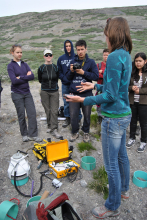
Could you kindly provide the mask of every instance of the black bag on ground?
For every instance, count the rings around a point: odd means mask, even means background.
[[[58,115],[60,117],[64,117],[64,106],[60,106],[59,108]]]

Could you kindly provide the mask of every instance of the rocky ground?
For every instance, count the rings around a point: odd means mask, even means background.
[[[40,180],[39,182],[40,176],[39,172],[48,169],[48,164],[43,164],[39,171],[37,168],[38,163],[31,149],[35,142],[30,142],[22,143],[16,111],[11,100],[10,89],[10,83],[3,83],[2,102],[0,116],[0,132],[3,142],[0,146],[0,202],[13,198],[17,198],[20,200],[19,211],[17,218],[17,220],[21,219],[22,213],[24,212],[28,198],[22,196],[18,194],[7,175],[8,166],[9,166],[10,157],[18,151],[16,150],[28,151],[29,155],[28,160],[31,167],[31,176],[35,183],[34,186],[35,193],[39,188]],[[121,212],[120,216],[112,218],[114,219],[125,220],[143,220],[147,219],[147,202],[146,198],[147,192],[147,188],[140,188],[134,185],[132,181],[133,171],[140,170],[146,171],[147,163],[147,150],[143,153],[137,153],[137,148],[139,145],[139,135],[137,141],[128,152],[130,163],[131,172],[130,173],[130,198],[127,200],[123,200],[120,208]],[[66,192],[74,206],[81,215],[83,220],[92,220],[96,219],[91,214],[91,209],[96,206],[103,205],[104,201],[102,194],[98,194],[86,187],[82,187],[80,183],[81,180],[77,180],[72,183],[70,183],[66,177],[59,180],[64,184],[56,191],[61,191]],[[35,103],[37,114],[39,136],[45,139],[50,138],[54,141],[59,141],[46,132],[47,129],[45,121],[40,120],[41,117],[45,117],[45,113],[40,101],[39,90],[40,86],[38,82],[30,83],[31,90]],[[103,163],[103,159],[101,146],[101,142],[92,137],[91,138],[92,144],[96,147],[97,151],[91,151],[90,155],[96,158],[96,171]],[[77,149],[76,144],[82,141],[82,136],[81,134],[77,141],[73,143],[74,149],[73,159],[78,163],[81,164],[81,157],[85,155],[86,153],[81,154]],[[43,187],[40,193],[41,196],[46,189],[51,193],[55,190],[51,183],[51,180],[43,177]],[[69,140],[70,134],[70,127],[62,129],[62,120],[59,123],[59,130],[65,139]],[[92,171],[81,170],[84,179],[87,183],[92,180]],[[31,179],[24,186],[20,187],[21,191],[27,194],[30,194],[31,188]],[[63,103],[61,96],[61,88],[60,91],[60,107]],[[51,179],[55,176],[51,175],[50,174]]]

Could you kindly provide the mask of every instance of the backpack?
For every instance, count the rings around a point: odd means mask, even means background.
[[[36,202],[35,200],[34,204],[36,205],[31,204],[27,207],[22,216],[22,220],[82,220],[81,218],[76,211],[68,201],[69,199],[66,193],[56,193],[52,195],[45,199],[38,201],[37,205],[35,204]]]
[[[58,115],[60,117],[64,117],[64,106],[60,106],[59,108]]]

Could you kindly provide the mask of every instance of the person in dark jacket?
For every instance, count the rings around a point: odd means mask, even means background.
[[[66,74],[67,79],[71,81],[69,90],[71,91],[69,92],[75,94],[73,95],[78,95],[82,97],[92,96],[92,90],[84,91],[83,93],[79,93],[77,90],[76,86],[80,85],[82,81],[87,82],[97,81],[98,79],[98,69],[96,64],[94,60],[89,58],[87,54],[87,46],[85,41],[84,40],[80,40],[76,42],[76,45],[77,55],[75,55],[73,60],[72,60],[69,68]],[[70,102],[69,107],[70,105],[70,114],[72,130],[72,134],[70,140],[72,142],[76,140],[78,138],[79,134],[78,135],[79,128],[78,117],[79,109],[82,108],[83,113],[84,117],[84,121],[83,124],[82,129],[84,133],[83,141],[85,142],[89,142],[89,134],[90,124],[91,106],[84,106],[83,103],[74,103]],[[80,64],[80,67],[79,67],[75,69],[75,64]]]
[[[66,75],[67,69],[70,65],[71,61],[74,57],[74,50],[72,42],[73,41],[67,40],[64,43],[64,48],[65,54],[64,54],[58,58],[57,64],[59,71],[59,79],[61,79],[62,83],[62,97],[65,94],[69,94],[70,80],[67,79]],[[70,123],[70,117],[69,104],[63,97],[64,105],[64,116],[66,117],[66,121],[63,123],[62,127],[67,127]],[[79,120],[81,120],[82,116],[80,111],[79,114]]]
[[[29,66],[24,62],[21,60],[22,54],[22,50],[21,46],[16,44],[11,47],[10,52],[13,56],[13,60],[9,63],[7,69],[9,76],[11,80],[11,96],[17,112],[19,122],[20,130],[22,137],[23,142],[32,141],[40,142],[42,139],[38,137],[38,133],[36,115],[36,111],[32,95],[31,95],[28,81],[32,80],[34,79],[34,75],[31,70]],[[28,119],[28,130],[27,127],[25,116],[25,111],[26,111]]]
[[[38,79],[41,84],[41,98],[42,104],[45,110],[47,118],[47,127],[48,125],[47,133],[51,132],[51,134],[57,138],[61,138],[63,136],[59,134],[57,130],[58,128],[58,118],[59,98],[59,89],[58,84],[59,74],[58,69],[56,65],[52,63],[53,55],[51,50],[50,49],[46,49],[44,52],[44,57],[45,63],[40,66],[38,70]]]
[[[129,97],[130,105],[132,112],[132,116],[130,126],[130,139],[129,139],[127,144],[126,145],[127,148],[131,148],[131,147],[135,142],[136,136],[137,122],[139,117],[139,121],[141,129],[141,142],[139,148],[137,149],[138,153],[143,152],[145,148],[147,140],[147,113],[146,115],[147,107],[147,69],[146,58],[146,54],[142,52],[135,54],[135,56],[134,61],[132,65],[132,71],[130,83],[129,88]]]

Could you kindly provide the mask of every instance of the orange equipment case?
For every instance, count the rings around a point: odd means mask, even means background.
[[[57,178],[61,178],[67,175],[68,173],[77,172],[80,165],[71,159],[69,159],[69,154],[68,141],[66,138],[65,140],[61,140],[57,142],[48,142],[46,146],[46,155],[47,161],[53,173]]]

